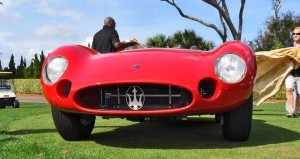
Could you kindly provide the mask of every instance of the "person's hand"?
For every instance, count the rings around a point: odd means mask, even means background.
[[[133,38],[132,37],[130,41],[136,43],[133,45],[144,45],[137,40],[138,39]]]

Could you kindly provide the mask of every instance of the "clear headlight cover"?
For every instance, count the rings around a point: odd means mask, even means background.
[[[52,84],[56,82],[63,74],[67,68],[68,64],[68,62],[65,58],[61,57],[56,57],[52,59],[46,64],[46,66],[44,72],[44,79],[47,84]]]
[[[224,54],[218,58],[215,64],[215,72],[218,77],[222,80],[227,83],[236,83],[242,81],[245,76],[247,69],[246,63],[245,62],[239,55],[232,53],[226,53],[228,54]]]

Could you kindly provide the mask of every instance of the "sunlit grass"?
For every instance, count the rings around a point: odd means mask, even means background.
[[[118,158],[122,159],[131,158],[147,158],[151,159],[170,158],[273,158],[298,158],[300,155],[300,118],[285,118],[284,103],[270,104],[264,104],[254,109],[253,114],[253,123],[251,136],[247,142],[229,142],[222,139],[221,126],[215,122],[213,116],[192,116],[189,121],[171,122],[147,122],[141,123],[128,121],[123,119],[114,119],[106,120],[99,117],[97,118],[95,127],[91,136],[88,140],[73,142],[64,141],[57,132],[53,123],[49,105],[45,104],[35,104],[21,103],[21,107],[17,109],[10,108],[0,109],[0,158],[88,158]]]

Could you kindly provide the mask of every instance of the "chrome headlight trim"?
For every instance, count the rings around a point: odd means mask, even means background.
[[[48,61],[44,68],[43,75],[43,79],[46,84],[51,85],[55,83],[55,82],[59,80],[59,78],[63,75],[66,70],[68,66],[68,62],[65,58],[61,56],[58,56],[53,58]]]
[[[218,77],[224,82],[234,84],[232,83],[237,83],[243,80],[246,74],[247,70],[247,66],[244,60],[241,56],[237,54],[232,52],[229,52],[222,55],[216,60],[215,65],[215,72]]]

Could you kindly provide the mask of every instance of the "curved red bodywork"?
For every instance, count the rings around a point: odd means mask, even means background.
[[[70,112],[92,114],[102,116],[128,117],[133,116],[143,117],[160,116],[178,116],[208,114],[216,114],[230,111],[238,107],[242,104],[251,96],[255,79],[256,71],[256,65],[255,56],[250,47],[240,41],[232,41],[222,45],[216,49],[211,51],[205,51],[182,49],[164,49],[152,48],[132,50],[106,54],[102,54],[83,46],[63,46],[53,51],[47,58],[44,63],[42,71],[42,76],[45,74],[44,69],[48,61],[54,57],[61,56],[68,60],[68,67],[60,79],[52,85],[47,85],[41,77],[42,86],[45,97],[51,105],[61,110]],[[192,94],[192,101],[188,106],[169,110],[113,110],[91,109],[80,106],[76,100],[78,91],[88,88],[103,86],[113,84],[159,84],[177,86],[184,88]],[[229,52],[233,52],[239,55],[245,60],[247,67],[247,72],[243,80],[234,84],[225,83],[217,77],[214,70],[214,66],[217,59],[221,55]],[[199,83],[206,79],[214,81],[216,89],[210,98],[204,98],[199,91]],[[69,92],[65,95],[62,87],[67,84],[71,85]],[[136,65],[140,67],[133,67]]]

